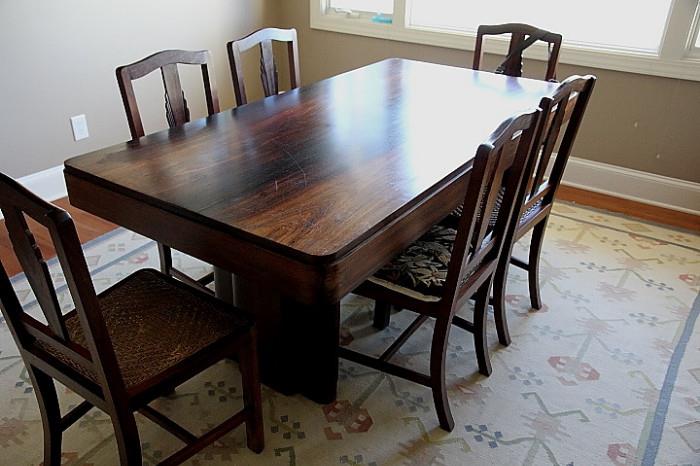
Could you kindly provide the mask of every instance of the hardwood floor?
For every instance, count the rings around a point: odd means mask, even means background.
[[[573,202],[582,205],[606,210],[653,222],[696,232],[700,232],[700,216],[654,206],[620,198],[562,185],[557,193],[557,199]]]
[[[700,216],[693,215],[662,208],[562,185],[558,193],[558,199],[620,213],[645,220],[693,231],[700,232]],[[114,224],[89,214],[70,205],[66,197],[54,202],[69,212],[75,221],[81,242],[85,243],[116,228]],[[0,259],[10,277],[22,271],[12,250],[3,221],[0,221]],[[55,252],[48,238],[48,232],[38,227],[36,238],[44,256],[47,259],[54,256]]]
[[[113,230],[116,225],[89,214],[70,205],[66,197],[55,202],[55,204],[68,211],[73,218],[76,225],[79,237],[82,243],[84,243]],[[12,250],[7,231],[4,226],[4,221],[0,221],[0,259],[10,277],[22,271],[21,268]],[[55,256],[55,251],[51,243],[49,236],[48,231],[32,222],[32,228],[34,228],[35,237],[45,259]]]

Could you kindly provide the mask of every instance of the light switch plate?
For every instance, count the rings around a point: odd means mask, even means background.
[[[77,115],[70,118],[71,125],[73,133],[74,140],[78,141],[89,137],[89,134],[86,117],[83,113],[82,115]]]

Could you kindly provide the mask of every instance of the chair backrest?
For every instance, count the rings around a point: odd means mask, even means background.
[[[264,94],[268,97],[279,93],[278,71],[273,52],[273,41],[286,42],[288,51],[290,74],[290,85],[292,89],[297,88],[300,84],[300,73],[297,34],[296,29],[265,28],[257,31],[241,39],[227,43],[228,54],[237,106],[243,105],[248,102],[246,92],[241,57],[241,53],[259,44],[261,56],[260,61],[260,73]]]
[[[171,128],[182,125],[190,120],[190,114],[180,80],[177,65],[201,65],[208,114],[212,115],[220,111],[213,70],[210,66],[211,59],[209,51],[205,50],[199,51],[167,50],[156,53],[134,63],[118,67],[115,71],[125,109],[132,138],[134,139],[144,136],[144,130],[133,87],[132,81],[145,76],[160,68],[164,87],[165,109],[167,122]]]
[[[531,166],[532,147],[538,136],[541,111],[537,109],[513,117],[503,122],[477,150],[474,160],[451,257],[449,264],[443,301],[454,306],[459,305],[493,275],[505,239],[514,227],[513,218],[514,206],[521,204],[524,191],[521,187],[521,182],[526,176],[525,170]]]
[[[560,184],[575,140],[596,81],[596,77],[589,75],[584,77],[578,76],[572,76],[563,81],[552,96],[543,98],[540,103],[540,107],[543,111],[541,137],[536,145],[534,154],[531,160],[532,168],[527,183],[524,183],[525,194],[519,215],[551,207]],[[547,178],[547,170],[551,163],[551,172]]]
[[[531,37],[536,34],[539,40],[548,43],[549,47],[549,52],[547,68],[545,75],[545,80],[552,81],[556,80],[556,71],[562,40],[562,36],[559,34],[545,31],[530,25],[517,23],[510,23],[498,25],[480,25],[478,28],[474,53],[473,66],[473,70],[479,70],[482,57],[483,36],[488,35],[495,35],[510,34],[511,36],[508,54],[509,59],[504,63],[503,73],[509,76],[522,77],[522,50],[516,53],[512,53],[518,50],[523,42],[527,40],[526,36]]]
[[[44,324],[27,313],[22,307],[4,268],[0,262],[0,304],[5,318],[25,361],[29,358],[38,367],[54,376],[72,388],[76,385],[87,389],[103,398],[124,389],[111,341],[103,320],[96,295],[73,221],[67,212],[41,199],[4,174],[0,173],[0,206],[13,248],[48,324]],[[66,325],[67,315],[63,314],[46,262],[32,232],[27,219],[33,220],[48,230],[70,293],[78,315],[85,346],[73,341]],[[95,381],[91,380],[90,375],[94,375]]]

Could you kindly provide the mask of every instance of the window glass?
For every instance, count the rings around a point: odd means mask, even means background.
[[[330,7],[334,8],[351,10],[367,12],[378,13],[392,14],[394,9],[393,0],[330,0]]]
[[[563,34],[565,42],[604,48],[656,52],[660,46],[672,0],[589,0],[585,2],[569,0],[427,0],[411,0],[409,25],[416,27],[475,32],[479,24],[525,23]]]

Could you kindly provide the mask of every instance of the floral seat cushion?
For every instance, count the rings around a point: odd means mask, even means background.
[[[369,279],[372,282],[412,297],[426,301],[438,301],[442,296],[453,246],[456,236],[456,229],[463,210],[461,205],[437,225],[433,226],[427,233],[417,240]],[[489,225],[494,227],[502,202],[502,193],[497,200]],[[526,211],[521,218],[521,224],[534,212],[539,208],[541,202],[537,202]]]
[[[442,295],[452,250],[456,235],[456,229],[439,224],[434,226],[430,230],[377,272],[370,280],[375,283],[416,298],[428,301],[438,301]]]

